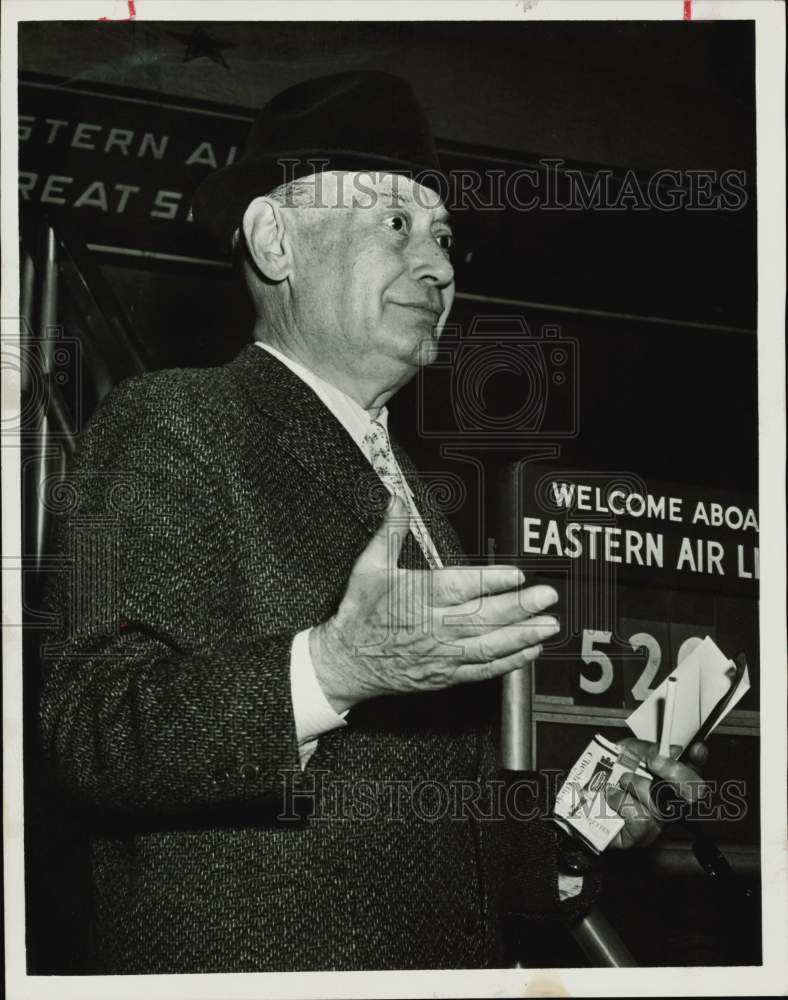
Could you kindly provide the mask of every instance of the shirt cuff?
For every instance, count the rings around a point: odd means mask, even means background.
[[[558,888],[559,900],[562,902],[576,896],[582,891],[583,885],[583,876],[572,876],[558,873]]]
[[[300,761],[302,770],[317,747],[319,736],[346,725],[345,717],[347,711],[341,715],[337,714],[326,699],[315,673],[309,646],[309,634],[311,630],[307,629],[296,634],[291,647],[290,674],[291,697]]]

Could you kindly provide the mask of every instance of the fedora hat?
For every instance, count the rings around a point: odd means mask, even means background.
[[[285,89],[263,107],[251,129],[242,155],[237,162],[209,174],[195,190],[192,206],[194,220],[224,252],[229,252],[234,231],[240,226],[245,209],[254,198],[267,193],[286,182],[316,172],[328,170],[369,170],[405,173],[445,197],[449,184],[441,167],[426,116],[407,81],[395,75],[374,71],[345,72],[312,79]]]

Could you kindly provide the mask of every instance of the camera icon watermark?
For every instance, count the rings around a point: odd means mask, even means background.
[[[3,317],[0,350],[4,378],[19,380],[19,406],[4,408],[0,429],[3,435],[21,435],[23,440],[40,433],[43,419],[48,419],[47,437],[50,444],[65,435],[70,438],[83,427],[83,349],[79,339],[65,336],[62,327],[51,327],[42,338],[33,335],[25,319]]]
[[[419,370],[417,400],[419,433],[426,438],[497,444],[575,438],[579,431],[579,342],[565,335],[557,324],[544,324],[533,334],[523,316],[476,316],[465,335],[448,328],[444,331],[432,365]]]

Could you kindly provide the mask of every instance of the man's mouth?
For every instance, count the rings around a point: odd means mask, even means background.
[[[428,314],[436,321],[439,319],[443,311],[441,307],[437,307],[428,302],[395,301],[393,304],[406,308]]]

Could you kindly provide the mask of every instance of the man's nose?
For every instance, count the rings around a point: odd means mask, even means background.
[[[412,276],[419,281],[442,288],[452,283],[454,279],[454,272],[453,267],[446,253],[438,247],[434,236],[430,235],[425,237],[412,240],[408,251]]]

